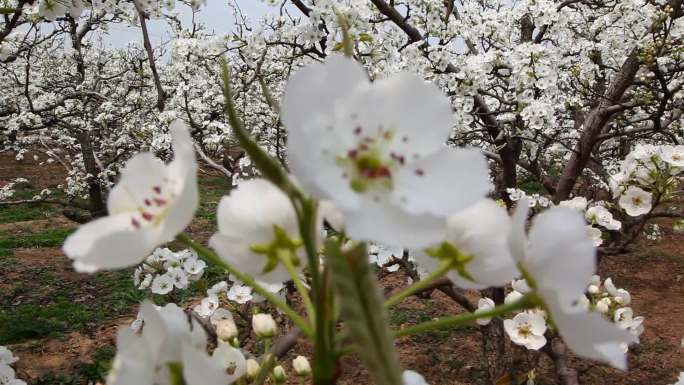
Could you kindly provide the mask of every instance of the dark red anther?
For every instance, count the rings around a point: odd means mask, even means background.
[[[154,201],[157,206],[162,206],[166,204],[167,204],[167,200],[160,198],[154,198]]]
[[[159,186],[154,186],[153,189],[156,194],[161,194],[161,187]]]
[[[377,170],[376,175],[378,177],[383,177],[390,178],[391,176],[391,172],[389,168],[387,167],[381,167],[381,168]]]
[[[367,148],[369,148],[367,144],[363,143],[359,146],[360,149],[364,151],[367,150],[369,149]]]
[[[424,174],[424,170],[420,169],[416,169],[415,171],[416,175],[421,176],[425,175]]]
[[[146,206],[150,206],[151,205],[151,201],[149,199],[145,199],[144,202],[144,203]]]
[[[145,219],[147,221],[151,221],[154,217],[153,215],[147,212],[142,212],[141,214],[144,220]]]
[[[362,132],[362,128],[361,126],[357,126],[354,130],[355,131],[353,131],[355,135],[360,135]]]
[[[141,226],[139,221],[134,218],[131,218],[131,222],[133,226],[135,229],[139,229],[140,227]]]
[[[358,153],[359,152],[355,149],[351,149],[353,150],[349,150],[347,154],[349,158],[354,159],[357,157]]]

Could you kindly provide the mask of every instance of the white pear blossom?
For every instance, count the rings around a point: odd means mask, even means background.
[[[75,269],[84,272],[92,272],[103,269],[113,269],[133,265],[140,262],[153,251],[156,246],[170,241],[187,226],[193,217],[198,204],[197,170],[192,139],[184,123],[177,121],[171,125],[170,130],[173,141],[174,159],[167,166],[151,153],[141,153],[129,160],[121,173],[119,181],[109,194],[107,204],[109,215],[91,222],[81,227],[65,241],[63,248],[66,255],[73,259]]]
[[[680,168],[684,168],[684,145],[678,145],[676,146],[663,146],[662,153],[661,151],[661,156],[664,161],[668,163],[672,166]]]
[[[600,205],[596,205],[591,207],[586,211],[585,216],[589,223],[595,223],[609,230],[619,230],[621,227],[621,222],[614,219],[612,214],[604,207]]]
[[[626,357],[621,345],[636,342],[635,337],[630,333],[619,328],[597,313],[590,312],[577,304],[577,299],[584,294],[586,288],[592,282],[596,264],[593,245],[586,231],[586,224],[580,213],[573,209],[558,207],[552,208],[538,215],[530,228],[529,237],[525,235],[526,221],[528,210],[524,203],[518,206],[513,219],[513,233],[511,237],[511,247],[513,255],[528,275],[534,279],[534,284],[528,282],[540,298],[563,339],[574,352],[580,356],[606,362],[623,370],[627,367]]]
[[[507,304],[513,303],[519,300],[523,297],[523,294],[515,290],[513,290],[506,295],[504,299],[504,303]]]
[[[478,303],[478,307],[475,312],[475,313],[487,311],[492,309],[495,307],[495,303],[492,299],[485,297],[479,299]],[[484,318],[477,318],[476,323],[483,326],[488,325],[491,321],[491,317]]]
[[[8,348],[4,346],[0,346],[0,364],[5,364],[7,365],[15,363],[18,359]]]
[[[53,21],[59,17],[66,15],[67,8],[64,4],[65,0],[41,0],[39,6],[39,15],[43,17],[49,21]]]
[[[650,212],[652,207],[652,194],[636,186],[629,186],[619,200],[619,204],[629,216],[639,216]]]
[[[587,233],[589,237],[592,241],[593,246],[597,247],[601,245],[603,242],[602,234],[600,230],[600,229],[597,228],[587,224],[586,229]]]
[[[528,349],[534,350],[538,350],[546,344],[546,338],[543,336],[547,329],[546,322],[544,318],[538,314],[526,312],[520,312],[512,319],[508,319],[504,320],[504,328],[513,343],[524,346]]]
[[[370,83],[364,69],[352,60],[341,56],[329,56],[324,63],[310,64],[291,75],[282,100],[282,119],[288,130],[288,156],[292,172],[307,190],[317,198],[332,200],[344,214],[347,232],[352,238],[401,247],[423,247],[444,239],[444,216],[467,207],[483,197],[490,189],[487,166],[482,154],[472,149],[447,149],[444,144],[454,125],[450,102],[437,88],[408,73],[402,73]]]
[[[26,382],[15,377],[16,375],[13,368],[6,364],[0,364],[0,385],[26,385]]]
[[[613,300],[621,306],[628,306],[631,302],[631,297],[630,293],[626,290],[621,288],[617,289],[610,277],[604,281],[604,286],[606,290],[613,298]]]
[[[298,271],[304,267],[306,258],[301,243],[296,213],[289,198],[273,184],[263,179],[253,179],[241,183],[229,195],[221,199],[217,212],[218,230],[211,238],[209,243],[222,259],[236,268],[260,281],[271,283],[281,283],[292,279],[280,258],[283,251]],[[318,223],[322,226],[322,220]]]
[[[168,274],[162,274],[154,278],[151,285],[151,289],[152,293],[161,295],[165,295],[169,293],[173,290],[175,282],[173,277]]]
[[[420,267],[429,272],[435,270],[443,261],[451,261],[455,267],[446,275],[459,287],[474,289],[482,289],[487,287],[504,285],[520,274],[508,246],[507,236],[510,232],[510,218],[505,209],[489,199],[483,199],[469,207],[448,217],[446,238],[438,245],[424,252],[420,251],[414,252],[417,263]]]
[[[249,302],[253,298],[252,294],[252,290],[249,286],[237,284],[235,284],[228,290],[227,295],[228,299],[237,303],[242,304]]]
[[[558,206],[572,208],[581,211],[585,211],[588,204],[587,198],[579,196],[572,198],[572,199],[559,202]]]
[[[184,311],[174,304],[169,304],[163,307],[156,307],[150,302],[144,302],[140,310],[144,323],[140,332],[136,332],[127,327],[120,329],[117,340],[117,353],[107,380],[107,385],[143,385],[150,384],[171,385],[171,364],[182,364],[184,381],[189,385],[213,385],[228,384],[234,381],[225,373],[225,368],[213,362],[213,358],[206,353],[206,334],[197,321],[190,322]]]

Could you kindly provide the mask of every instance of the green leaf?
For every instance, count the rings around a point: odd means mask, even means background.
[[[394,348],[392,336],[388,328],[387,315],[383,306],[383,299],[378,288],[377,282],[369,264],[368,255],[365,244],[361,244],[348,251],[342,252],[339,241],[331,239],[326,242],[326,250],[331,269],[333,285],[340,299],[341,315],[346,329],[352,342],[356,345],[356,351],[369,370],[376,384],[381,385],[395,385],[402,384],[401,371],[397,354]]]
[[[366,33],[360,33],[359,36],[359,40],[363,42],[371,42],[373,41],[373,37],[370,35]]]
[[[0,14],[12,14],[20,10],[17,10],[19,9],[5,7],[0,7]]]

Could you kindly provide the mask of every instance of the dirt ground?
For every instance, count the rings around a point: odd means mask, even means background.
[[[20,358],[16,366],[18,376],[31,384],[75,384],[88,376],[76,378],[71,374],[87,369],[101,376],[102,368],[90,366],[99,354],[113,347],[117,328],[131,323],[137,308],[128,300],[121,302],[97,302],[112,291],[111,276],[92,276],[75,273],[57,246],[13,249],[10,255],[0,254],[0,297],[10,292],[12,303],[1,302],[9,309],[27,303],[37,304],[37,309],[49,307],[55,289],[76,305],[106,307],[90,319],[80,319],[76,329],[65,326],[63,333],[42,335],[6,345]],[[684,233],[675,233],[669,226],[663,226],[664,236],[660,241],[643,241],[629,254],[604,257],[598,271],[602,277],[612,277],[617,286],[627,289],[632,294],[634,314],[645,316],[645,331],[638,346],[633,347],[629,352],[630,371],[622,372],[584,360],[572,358],[570,363],[578,370],[581,384],[612,385],[665,385],[674,383],[680,371],[684,371],[684,349],[680,346],[684,332]],[[475,326],[468,328],[399,339],[397,345],[403,367],[423,373],[430,384],[485,384],[486,368],[483,360],[480,329]],[[429,299],[409,298],[389,314],[390,321],[396,327],[464,311],[461,307],[436,290]],[[0,186],[13,178],[28,175],[33,188],[51,187],[63,182],[63,170],[56,164],[39,166],[30,157],[19,165],[6,153],[0,155]],[[19,236],[26,233],[38,233],[56,228],[71,228],[75,226],[57,213],[52,218],[13,223],[0,224],[0,233]],[[342,374],[340,383],[347,385],[369,383],[367,372],[354,356],[341,359]],[[537,384],[557,384],[551,361],[541,354]],[[383,277],[381,283],[388,290],[404,285],[406,277],[397,272]],[[203,221],[191,225],[191,232],[205,240],[211,232]],[[310,353],[310,346],[303,344],[293,350],[291,356]],[[22,293],[16,294],[19,285],[25,288]],[[9,326],[0,324],[1,329]]]

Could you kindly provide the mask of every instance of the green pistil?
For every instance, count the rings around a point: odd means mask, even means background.
[[[296,250],[304,243],[299,239],[294,239],[289,237],[285,230],[277,225],[273,225],[274,233],[274,238],[270,243],[264,244],[256,244],[250,245],[250,250],[255,253],[265,255],[267,258],[267,262],[262,272],[264,274],[274,270],[277,266],[280,260],[287,258],[291,261],[294,266],[299,266],[300,262],[296,254]]]
[[[450,262],[454,270],[456,270],[459,275],[466,279],[474,282],[474,278],[470,275],[466,269],[468,263],[474,258],[461,252],[454,246],[451,243],[444,241],[437,247],[425,249],[427,254],[437,259]]]

